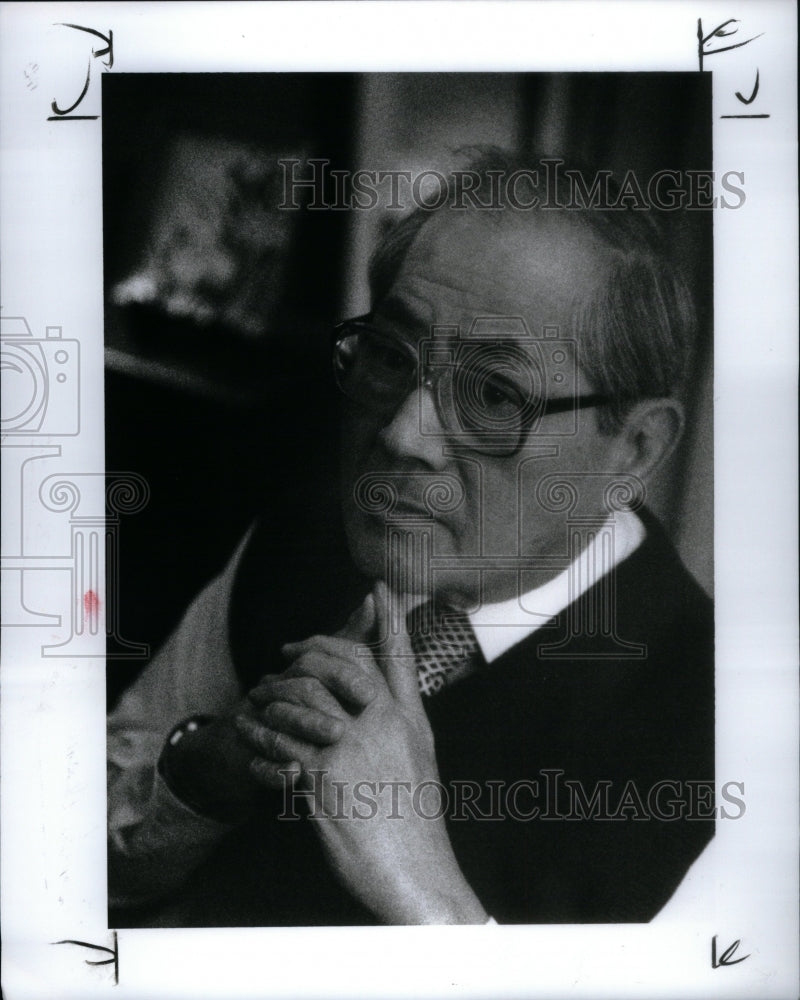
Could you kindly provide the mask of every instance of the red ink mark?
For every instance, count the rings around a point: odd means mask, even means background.
[[[90,589],[85,593],[83,598],[84,612],[84,616],[85,620],[98,615],[100,607],[100,600],[96,593]]]

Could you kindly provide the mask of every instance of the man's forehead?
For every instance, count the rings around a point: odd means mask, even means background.
[[[429,327],[432,323],[460,325],[463,334],[475,317],[491,315],[524,316],[535,336],[543,325],[568,325],[575,308],[607,276],[611,253],[585,227],[555,216],[504,220],[467,213],[443,213],[427,222],[412,245],[387,296],[380,305],[380,313],[388,319],[410,330]]]

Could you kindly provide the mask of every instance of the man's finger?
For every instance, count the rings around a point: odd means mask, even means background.
[[[284,673],[263,678],[257,687],[248,693],[248,697],[251,703],[262,708],[273,702],[287,702],[295,705],[308,707],[336,718],[347,718],[347,713],[341,704],[317,677],[303,676],[288,676]]]
[[[345,725],[343,721],[309,707],[283,702],[272,702],[261,712],[261,719],[270,730],[321,746],[328,746],[338,741],[344,733]]]
[[[359,607],[353,612],[345,625],[336,635],[358,643],[367,643],[372,638],[376,623],[376,612],[373,594],[369,593]]]
[[[337,634],[332,636],[324,635],[314,635],[302,640],[284,644],[281,648],[281,652],[289,661],[294,661],[302,655],[309,652],[317,652],[347,660],[352,660],[355,648],[363,640],[357,640]]]
[[[282,790],[293,785],[302,776],[302,768],[299,762],[295,761],[287,762],[273,762],[260,757],[254,757],[248,768],[252,776],[260,785],[275,790]]]
[[[306,676],[316,678],[333,694],[341,700],[363,708],[372,701],[377,692],[374,679],[369,676],[366,663],[362,666],[355,656],[355,644],[351,641],[333,637],[318,637],[312,640],[283,647],[285,654],[293,656],[293,662],[286,672],[285,676]]]
[[[421,700],[418,687],[416,664],[407,634],[402,627],[399,632],[393,633],[391,627],[393,605],[389,602],[396,602],[400,599],[390,592],[383,581],[378,581],[373,591],[376,611],[377,627],[377,635],[386,637],[385,643],[376,655],[376,660],[394,698],[406,705],[421,706]],[[404,622],[404,615],[399,615],[400,620]]]
[[[238,732],[246,744],[259,755],[271,761],[284,762],[299,761],[301,764],[312,758],[316,751],[314,746],[272,729],[243,715],[237,715],[233,720]]]

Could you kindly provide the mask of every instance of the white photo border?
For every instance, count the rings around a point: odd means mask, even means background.
[[[167,997],[470,996],[793,997],[798,993],[797,768],[797,139],[795,6],[780,0],[724,2],[450,2],[411,0],[400,3],[3,3],[0,7],[0,93],[2,317],[25,317],[34,339],[59,326],[64,342],[79,342],[79,433],[41,435],[23,460],[41,462],[48,475],[83,475],[86,518],[103,516],[103,310],[101,128],[100,73],[344,70],[697,71],[697,18],[710,29],[735,17],[759,38],[760,103],[770,118],[724,120],[733,81],[721,61],[704,67],[714,73],[714,170],[743,172],[747,199],[739,211],[714,211],[715,283],[715,528],[717,671],[717,780],[743,782],[747,813],[735,823],[718,823],[716,839],[683,888],[681,906],[648,925],[319,929],[124,930],[115,935],[107,928],[105,870],[105,687],[102,627],[76,655],[41,657],[42,636],[61,635],[55,623],[3,628],[2,723],[2,849],[3,985],[9,997]],[[3,556],[12,560],[28,552],[69,551],[69,536],[58,537],[45,510],[7,477],[20,475],[24,441],[3,436]],[[113,32],[113,67],[93,60],[81,121],[52,120],[54,94],[67,83],[78,94],[87,70],[75,68],[57,25],[66,22]],[[44,560],[27,593],[33,607],[50,606],[59,620],[75,613],[64,596],[63,569]],[[746,962],[712,969],[711,941],[716,936],[720,951],[738,939]],[[114,964],[87,966],[111,954],[51,943],[64,940],[89,942],[118,952],[119,984],[114,987]]]

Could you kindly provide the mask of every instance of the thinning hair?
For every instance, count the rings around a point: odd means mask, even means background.
[[[542,181],[541,157],[524,160],[496,147],[470,147],[459,152],[468,158],[464,168],[490,189],[492,174],[519,172],[529,189],[525,196],[537,195],[540,203],[534,208],[518,208],[507,203],[491,211],[469,203],[454,206],[447,201],[429,209],[420,205],[387,231],[372,258],[369,276],[374,305],[389,292],[410,249],[424,227],[442,211],[481,213],[497,227],[523,216],[534,226],[539,212],[568,216],[591,231],[610,252],[611,267],[606,281],[579,297],[570,334],[578,340],[580,365],[595,390],[613,401],[599,412],[599,427],[608,434],[619,430],[629,409],[640,400],[675,396],[686,376],[697,337],[697,322],[691,295],[680,271],[667,252],[667,240],[655,212],[631,207],[543,207],[548,196]],[[621,187],[611,176],[608,180],[611,205],[615,203]],[[459,172],[448,174],[447,182],[457,188]],[[585,168],[564,164],[566,171]]]

